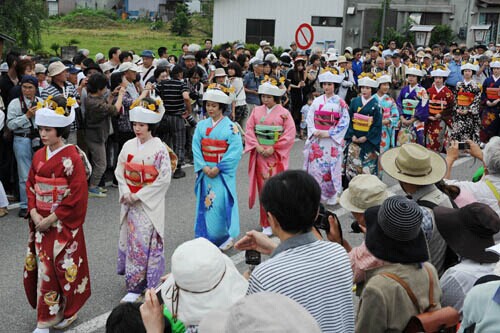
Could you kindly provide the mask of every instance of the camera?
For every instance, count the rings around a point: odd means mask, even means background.
[[[195,128],[197,124],[196,120],[194,119],[193,115],[189,115],[189,116],[185,118],[185,120],[191,127]]]
[[[458,145],[458,149],[461,150],[465,150],[470,149],[470,147],[468,143],[464,142],[459,142]]]
[[[261,262],[261,253],[255,250],[246,250],[245,253],[245,262],[248,266],[249,265],[255,266],[260,264]]]
[[[330,225],[328,220],[329,216],[333,216],[335,220],[338,220],[336,214],[326,209],[323,204],[320,204],[319,211],[319,213],[315,221],[313,226],[318,229],[324,230],[328,232],[330,229]]]

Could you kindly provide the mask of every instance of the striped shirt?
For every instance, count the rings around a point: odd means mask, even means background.
[[[173,79],[169,80],[164,80],[157,84],[156,88],[160,96],[163,101],[166,113],[170,115],[182,115],[185,111],[185,104],[183,96],[182,96],[184,92],[189,92],[189,90],[186,83],[183,81]]]
[[[353,276],[348,256],[344,249],[340,245],[335,243],[317,240],[311,232],[290,238],[281,243],[273,253],[270,259],[257,266],[250,276],[248,294],[264,291],[275,292],[287,296],[296,301],[307,309],[320,325],[322,332],[334,332],[345,333],[354,332],[354,314],[352,290]]]
[[[43,100],[46,100],[49,95],[50,95],[54,97],[61,95],[63,95],[63,90],[61,87],[57,86],[54,84],[50,84],[42,91],[41,96]],[[76,99],[79,99],[80,97],[75,86],[73,84],[69,82],[65,82],[65,84],[64,91],[67,97],[72,97]],[[77,117],[75,117],[75,121],[72,123],[71,127],[71,131],[75,131],[77,128],[77,120],[76,122]]]

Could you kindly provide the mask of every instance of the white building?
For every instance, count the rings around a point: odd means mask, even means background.
[[[333,47],[340,48],[342,44],[342,29],[344,18],[344,0],[338,0],[281,1],[258,0],[214,0],[213,37],[214,44],[237,41],[258,44],[260,40],[266,40],[273,45],[287,48],[294,39],[297,28],[304,22],[313,26],[314,38],[312,46]],[[310,36],[306,34],[307,39]]]

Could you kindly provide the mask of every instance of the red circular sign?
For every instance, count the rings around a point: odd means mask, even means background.
[[[305,50],[309,48],[312,44],[314,39],[314,32],[312,26],[306,23],[302,23],[297,29],[295,35],[295,41],[299,49]]]

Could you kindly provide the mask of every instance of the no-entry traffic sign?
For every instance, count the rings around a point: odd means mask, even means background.
[[[307,23],[302,23],[297,29],[295,35],[295,41],[299,49],[305,50],[309,48],[312,44],[314,39],[314,32],[312,26]]]

